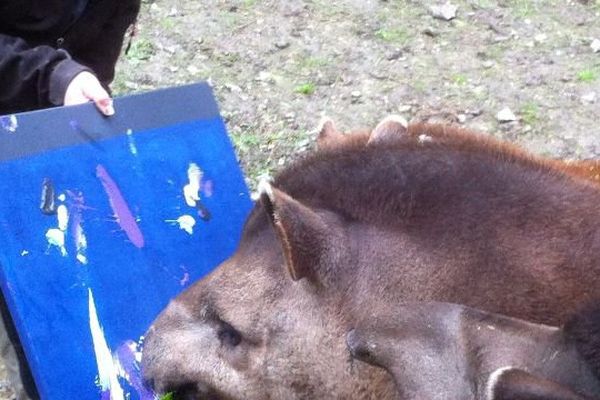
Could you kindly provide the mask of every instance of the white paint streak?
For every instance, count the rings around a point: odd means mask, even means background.
[[[62,232],[66,231],[68,224],[69,218],[69,214],[66,206],[62,204],[58,206],[57,211],[58,227]]]
[[[29,251],[28,250],[24,250],[21,252],[21,256],[25,256],[29,254]]]
[[[196,163],[190,163],[187,172],[189,182],[184,186],[183,191],[185,200],[187,205],[191,207],[196,207],[196,202],[200,200],[199,194],[201,182],[203,175],[202,171]]]
[[[76,257],[79,262],[84,265],[88,263],[87,254],[87,239],[82,227],[81,224],[78,224],[75,229],[75,242],[77,254]]]
[[[105,338],[104,333],[99,321],[92,291],[88,287],[89,321],[98,370],[98,383],[103,391],[110,391],[110,400],[125,400],[125,394],[118,381],[118,368],[114,364],[112,355]]]
[[[53,246],[58,247],[63,257],[67,256],[67,251],[65,245],[65,233],[68,227],[69,215],[68,211],[65,205],[60,205],[57,209],[57,217],[58,227],[48,229],[45,236],[49,246]]]

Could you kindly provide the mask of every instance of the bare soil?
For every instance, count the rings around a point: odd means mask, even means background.
[[[329,115],[344,129],[373,126],[387,114],[399,114],[410,120],[441,120],[459,124],[519,143],[537,153],[566,158],[592,158],[600,156],[600,53],[595,53],[590,46],[594,38],[600,39],[600,1],[581,2],[562,0],[456,0],[457,17],[450,21],[435,19],[430,12],[431,1],[335,0],[275,0],[202,1],[158,0],[145,3],[131,50],[119,65],[119,75],[113,87],[120,94],[204,80],[212,83],[241,162],[253,188],[259,176],[272,173],[314,144],[314,128],[322,115]],[[508,106],[519,120],[500,124],[496,113]]]
[[[458,8],[456,18],[449,21],[432,18],[430,7],[434,1],[386,0],[157,0],[144,3],[130,51],[120,61],[114,87],[115,96],[209,79],[213,86],[239,158],[253,189],[261,176],[270,175],[313,145],[317,122],[323,114],[332,117],[341,129],[371,127],[388,114],[399,114],[410,120],[447,121],[516,142],[536,153],[563,158],[600,158],[600,52],[594,52],[590,44],[600,37],[600,0],[451,0]],[[0,400],[14,398],[0,368]],[[513,122],[498,122],[497,113],[507,106],[517,117]]]

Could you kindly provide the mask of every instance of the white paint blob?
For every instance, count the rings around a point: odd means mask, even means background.
[[[29,254],[29,251],[28,250],[24,250],[21,252],[21,256],[25,256]]]
[[[193,233],[193,229],[196,223],[196,221],[193,216],[186,214],[181,216],[175,220],[168,220],[164,221],[166,222],[179,225],[179,228],[185,231],[189,234],[192,235]]]
[[[2,125],[6,131],[7,131],[11,133],[15,133],[18,128],[18,121],[16,115],[13,114],[8,116],[2,117],[3,118]]]
[[[202,171],[196,163],[190,163],[187,171],[188,179],[189,183],[184,186],[183,191],[184,196],[186,203],[189,207],[196,207],[196,202],[200,200],[199,194],[201,182],[203,175]]]
[[[422,143],[431,142],[433,141],[433,138],[430,136],[423,134],[422,134],[418,136],[418,140],[422,145]]]
[[[64,202],[66,199],[66,197],[64,193],[60,194],[57,198],[59,201]]]
[[[60,251],[62,256],[67,256],[67,252],[65,246],[65,235],[64,231],[56,228],[50,228],[46,233],[46,238],[50,246],[58,247]]]
[[[98,383],[102,391],[110,391],[110,400],[125,400],[125,395],[123,390],[118,381],[118,368],[114,363],[112,355],[105,338],[102,326],[100,324],[97,313],[93,295],[91,289],[88,288],[89,322],[98,370]]]

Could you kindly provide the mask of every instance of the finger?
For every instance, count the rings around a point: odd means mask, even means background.
[[[76,105],[86,103],[91,100],[90,99],[84,95],[84,93],[80,90],[69,90],[66,95],[63,103],[65,106]]]
[[[84,87],[84,94],[86,97],[94,102],[96,106],[104,115],[109,116],[114,115],[115,111],[114,109],[113,102],[109,95],[100,84],[97,80],[95,80]]]

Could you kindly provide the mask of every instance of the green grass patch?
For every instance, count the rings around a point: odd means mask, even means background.
[[[467,78],[465,75],[459,74],[457,74],[453,76],[452,75],[452,79],[453,83],[459,86],[465,85],[466,84],[468,79]]]
[[[316,88],[314,84],[312,83],[305,83],[300,85],[299,85],[294,88],[294,92],[297,93],[305,95],[311,95],[315,92]]]
[[[524,122],[529,125],[533,125],[538,119],[538,113],[539,109],[537,105],[534,103],[526,103],[521,109],[520,111],[521,117]]]
[[[590,69],[586,69],[581,71],[577,73],[577,79],[581,82],[591,82],[595,81],[598,77],[598,75],[596,71]]]
[[[403,44],[407,42],[409,37],[408,33],[405,30],[396,28],[392,29],[385,29],[381,28],[375,32],[375,37],[383,41],[391,43],[398,43]]]
[[[515,16],[523,18],[531,16],[535,14],[537,10],[536,10],[534,2],[530,0],[509,0],[509,6],[512,10],[512,11]]]
[[[260,139],[256,134],[250,133],[245,133],[235,134],[234,132],[231,136],[234,146],[242,152],[247,152],[251,150],[256,148],[260,143]]]
[[[331,63],[328,59],[317,57],[303,57],[297,60],[297,66],[302,69],[307,69],[312,70],[321,68],[329,65]]]
[[[173,392],[170,392],[165,394],[161,396],[160,396],[159,400],[173,400],[175,399],[174,394]]]
[[[155,50],[153,44],[148,39],[142,38],[138,38],[140,39],[134,40],[126,56],[128,60],[134,63],[138,63],[142,61],[148,60],[153,55]]]
[[[162,28],[166,30],[172,30],[175,28],[176,24],[174,18],[170,17],[164,17],[166,18],[162,18],[159,22]]]

